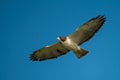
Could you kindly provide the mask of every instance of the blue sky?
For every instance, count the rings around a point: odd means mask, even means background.
[[[120,41],[120,30],[120,19],[120,9],[119,11],[120,5],[120,1],[118,0],[98,0],[100,1],[94,0],[1,0],[0,3],[0,52],[1,50],[0,56],[1,54],[0,63],[1,63],[0,68],[0,80],[120,80]],[[42,62],[33,62],[29,60],[29,57],[32,52],[47,45],[50,45],[57,42],[57,37],[62,35],[66,36],[73,32],[74,30],[85,22],[92,18],[97,16],[98,15],[105,15],[107,19],[106,23],[104,25],[100,31],[88,42],[82,45],[81,47],[87,50],[89,50],[89,54],[84,57],[81,59],[77,59],[73,52],[69,52],[69,53],[56,59],[46,61]]]

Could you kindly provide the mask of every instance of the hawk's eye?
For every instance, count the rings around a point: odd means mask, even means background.
[[[66,39],[66,37],[60,37],[60,40],[64,42]]]

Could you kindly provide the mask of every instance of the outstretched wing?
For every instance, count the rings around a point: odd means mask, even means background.
[[[49,59],[56,58],[59,56],[66,54],[66,53],[70,51],[64,47],[61,43],[56,43],[56,44],[49,46],[43,48],[34,52],[31,56],[31,58],[30,56],[31,60],[36,61],[41,61]]]
[[[106,20],[107,19],[103,16],[98,16],[94,18],[93,18],[86,23],[81,26],[79,26],[81,27],[77,29],[74,33],[69,36],[69,38],[79,45],[83,44],[82,43],[87,41],[99,30]]]

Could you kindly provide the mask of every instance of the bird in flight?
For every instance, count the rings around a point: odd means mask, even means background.
[[[96,17],[91,19],[87,22],[85,23],[77,29],[76,29],[75,33],[74,31],[71,35],[64,37],[66,36],[60,36],[56,39],[58,39],[58,42],[57,43],[50,46],[47,46],[35,51],[35,53],[34,51],[30,57],[31,60],[34,61],[42,61],[50,59],[56,58],[65,54],[69,52],[69,51],[73,51],[77,57],[77,58],[81,59],[80,58],[84,56],[88,53],[88,51],[80,47],[79,46],[90,39],[90,38],[94,36],[97,31],[99,30],[106,20],[107,19],[103,16],[100,15]]]

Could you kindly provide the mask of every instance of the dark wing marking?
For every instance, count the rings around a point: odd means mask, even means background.
[[[77,29],[74,33],[69,36],[69,38],[79,45],[80,45],[84,42],[88,41],[91,37],[93,37],[95,33],[99,30],[106,20],[107,19],[103,16],[98,16],[94,18],[93,18],[86,23],[81,26],[79,26],[81,27]]]
[[[64,47],[61,43],[56,43],[58,44],[55,44],[51,46],[45,47],[41,49],[36,51],[30,56],[31,60],[36,61],[41,61],[49,59],[56,58],[67,53],[68,52],[70,51]]]

